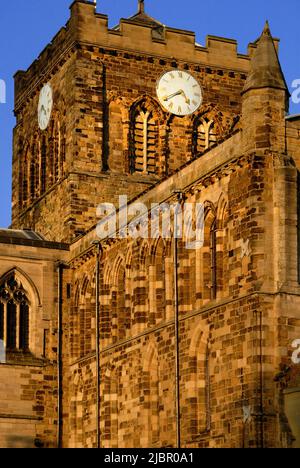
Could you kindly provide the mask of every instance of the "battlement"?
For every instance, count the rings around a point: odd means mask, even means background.
[[[55,66],[61,64],[76,47],[77,42],[108,49],[141,54],[161,58],[172,59],[178,62],[199,64],[208,67],[239,71],[248,74],[250,59],[257,43],[249,43],[248,54],[238,54],[238,45],[236,40],[208,35],[205,46],[197,44],[194,32],[168,27],[149,17],[140,18],[136,15],[128,19],[121,19],[118,26],[110,29],[108,25],[108,16],[96,13],[94,3],[82,0],[76,0],[70,7],[71,14],[66,26],[61,29],[33,63],[26,71],[18,71],[15,76],[15,88],[16,108],[20,107],[20,103],[30,94],[30,90],[42,82],[49,73],[55,73]],[[278,50],[278,42],[275,38],[275,44]]]
[[[129,50],[154,55],[173,57],[179,60],[201,63],[207,65],[228,68],[232,68],[247,72],[249,65],[249,56],[238,54],[236,41],[212,36],[208,36],[205,48],[196,43],[195,32],[172,28],[155,21],[140,20],[138,16],[127,19],[121,19],[118,28],[108,29],[108,16],[95,13],[94,3],[76,0],[71,6],[71,21],[72,27],[76,28],[78,41],[112,48]]]

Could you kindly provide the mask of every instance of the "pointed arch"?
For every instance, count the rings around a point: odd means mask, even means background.
[[[130,152],[130,172],[143,174],[154,175],[159,174],[162,170],[161,157],[162,149],[161,145],[160,126],[163,120],[163,114],[161,109],[156,100],[151,97],[146,95],[141,98],[132,105],[130,112],[130,132],[129,136],[130,140],[129,146]]]
[[[217,209],[217,217],[218,237],[217,241],[218,245],[217,260],[217,287],[218,297],[226,297],[228,291],[229,285],[228,269],[228,265],[229,239],[229,231],[228,220],[229,216],[228,209],[228,201],[223,193],[221,195],[218,202]]]
[[[0,280],[0,284],[1,283],[6,280],[7,277],[14,273],[15,273],[17,277],[22,283],[28,292],[32,304],[37,307],[41,307],[42,303],[41,302],[41,297],[38,289],[33,281],[27,273],[23,270],[17,266],[15,266],[1,276]]]
[[[70,348],[71,358],[74,359],[78,358],[80,354],[80,317],[79,313],[80,301],[80,293],[81,287],[80,282],[77,278],[73,288],[74,294],[72,297],[71,311],[70,328]]]
[[[37,305],[40,301],[37,293],[37,289],[29,278],[27,274],[16,268],[13,268],[0,277],[0,340],[3,341],[8,353],[17,351],[30,352],[35,352],[33,334],[34,330],[38,329]]]
[[[120,266],[125,264],[125,259],[123,255],[119,253],[116,258],[113,264],[113,266],[111,270],[112,285],[115,286],[117,285],[117,277]]]
[[[140,268],[140,269],[144,269],[148,267],[149,261],[149,244],[147,240],[145,239],[143,239],[139,245],[139,249],[138,264]]]
[[[112,281],[113,274],[112,270],[113,271],[111,264],[108,262],[107,261],[104,267],[103,276],[103,283],[106,285],[111,285]]]
[[[95,276],[93,270],[87,274],[84,275],[80,282],[80,289],[78,313],[79,317],[79,357],[85,357],[95,350],[95,329],[96,325],[95,320]]]
[[[216,299],[217,295],[217,215],[215,205],[209,201],[204,201],[204,244],[202,250],[202,257],[201,261],[202,273],[202,298],[205,303],[210,301]]]
[[[104,346],[111,344],[112,332],[112,312],[111,301],[113,282],[112,266],[109,261],[107,257],[103,261],[103,265],[101,269],[101,286],[100,291],[101,297],[100,301],[101,305],[100,324],[100,338],[103,345]]]
[[[192,153],[194,157],[205,152],[207,150],[215,145],[221,140],[223,140],[229,131],[230,123],[232,124],[234,118],[225,115],[217,105],[211,103],[202,108],[192,116],[192,122],[193,127],[192,138]]]

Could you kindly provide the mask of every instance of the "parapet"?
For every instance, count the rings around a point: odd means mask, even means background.
[[[208,36],[205,48],[197,44],[194,32],[169,27],[157,22],[140,21],[137,16],[127,19],[121,19],[118,28],[108,29],[108,16],[96,13],[94,3],[76,0],[71,6],[71,27],[76,30],[78,41],[115,49],[127,50],[145,54],[176,58],[178,60],[200,63],[204,65],[228,68],[247,72],[249,68],[249,56],[238,54],[236,41],[213,36]]]
[[[249,70],[250,59],[254,50],[257,46],[256,42],[249,44],[248,54],[239,54],[237,40],[213,36],[208,36],[204,47],[196,43],[196,37],[194,32],[168,27],[149,17],[151,21],[143,20],[136,15],[128,19],[121,19],[119,25],[115,28],[109,29],[107,15],[97,13],[93,2],[81,0],[75,0],[70,7],[71,14],[66,26],[62,28],[40,55],[33,63],[26,72],[22,71],[17,72],[15,76],[15,89],[16,103],[22,93],[44,77],[49,72],[54,72],[53,67],[62,62],[61,57],[73,48],[79,43],[95,47],[134,53],[175,60],[179,63],[191,63],[202,66],[219,68],[241,72],[247,74]],[[278,40],[275,39],[275,44],[278,49]]]

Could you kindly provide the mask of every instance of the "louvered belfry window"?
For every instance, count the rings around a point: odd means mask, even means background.
[[[11,273],[0,285],[0,339],[4,344],[7,351],[29,351],[29,302],[25,291],[20,281],[17,280],[15,273]]]
[[[217,135],[215,127],[214,121],[206,118],[200,120],[196,128],[195,140],[195,149],[197,153],[201,153],[208,149],[212,146],[217,142]]]
[[[158,127],[151,111],[144,108],[141,108],[136,114],[134,122],[134,172],[146,174],[156,174],[156,160],[158,137]]]

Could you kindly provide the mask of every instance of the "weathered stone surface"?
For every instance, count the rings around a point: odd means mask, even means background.
[[[30,354],[13,354],[10,363],[0,364],[0,446],[43,444],[50,447],[57,445],[58,406],[58,285],[57,260],[66,262],[70,268],[64,270],[62,289],[62,410],[61,433],[63,447],[96,447],[96,330],[99,325],[100,343],[100,435],[102,447],[175,447],[176,441],[175,380],[175,316],[173,239],[111,239],[103,241],[100,268],[100,322],[96,325],[96,249],[96,206],[101,202],[116,203],[121,193],[151,208],[151,203],[176,202],[175,190],[181,189],[187,202],[205,204],[204,244],[201,250],[187,250],[184,240],[178,242],[178,277],[181,433],[182,447],[292,447],[293,435],[284,409],[284,389],[299,387],[299,366],[291,362],[293,340],[300,338],[299,237],[299,117],[286,119],[287,89],[268,81],[252,87],[262,63],[274,72],[277,44],[267,29],[263,34],[263,55],[258,42],[249,47],[249,56],[238,55],[235,41],[209,36],[206,47],[196,46],[194,33],[170,29],[144,17],[144,12],[128,20],[122,20],[119,28],[108,30],[106,16],[94,14],[94,4],[77,0],[71,7],[71,19],[28,71],[16,75],[16,113],[18,121],[14,137],[13,185],[13,228],[33,228],[50,241],[67,242],[68,246],[0,238],[0,288],[8,272],[16,270],[30,298]],[[195,116],[178,118],[164,112],[155,97],[156,80],[171,67],[190,71],[202,84],[205,102]],[[155,175],[134,171],[134,140],[137,109],[151,112],[151,128],[156,150]],[[43,134],[37,128],[36,109],[42,81],[50,81],[54,91],[54,113],[49,129]],[[214,122],[213,132],[207,136],[208,147],[202,148],[201,121],[203,117]],[[42,161],[42,154],[47,158],[47,178],[41,180],[41,166],[33,166],[33,161]]]

